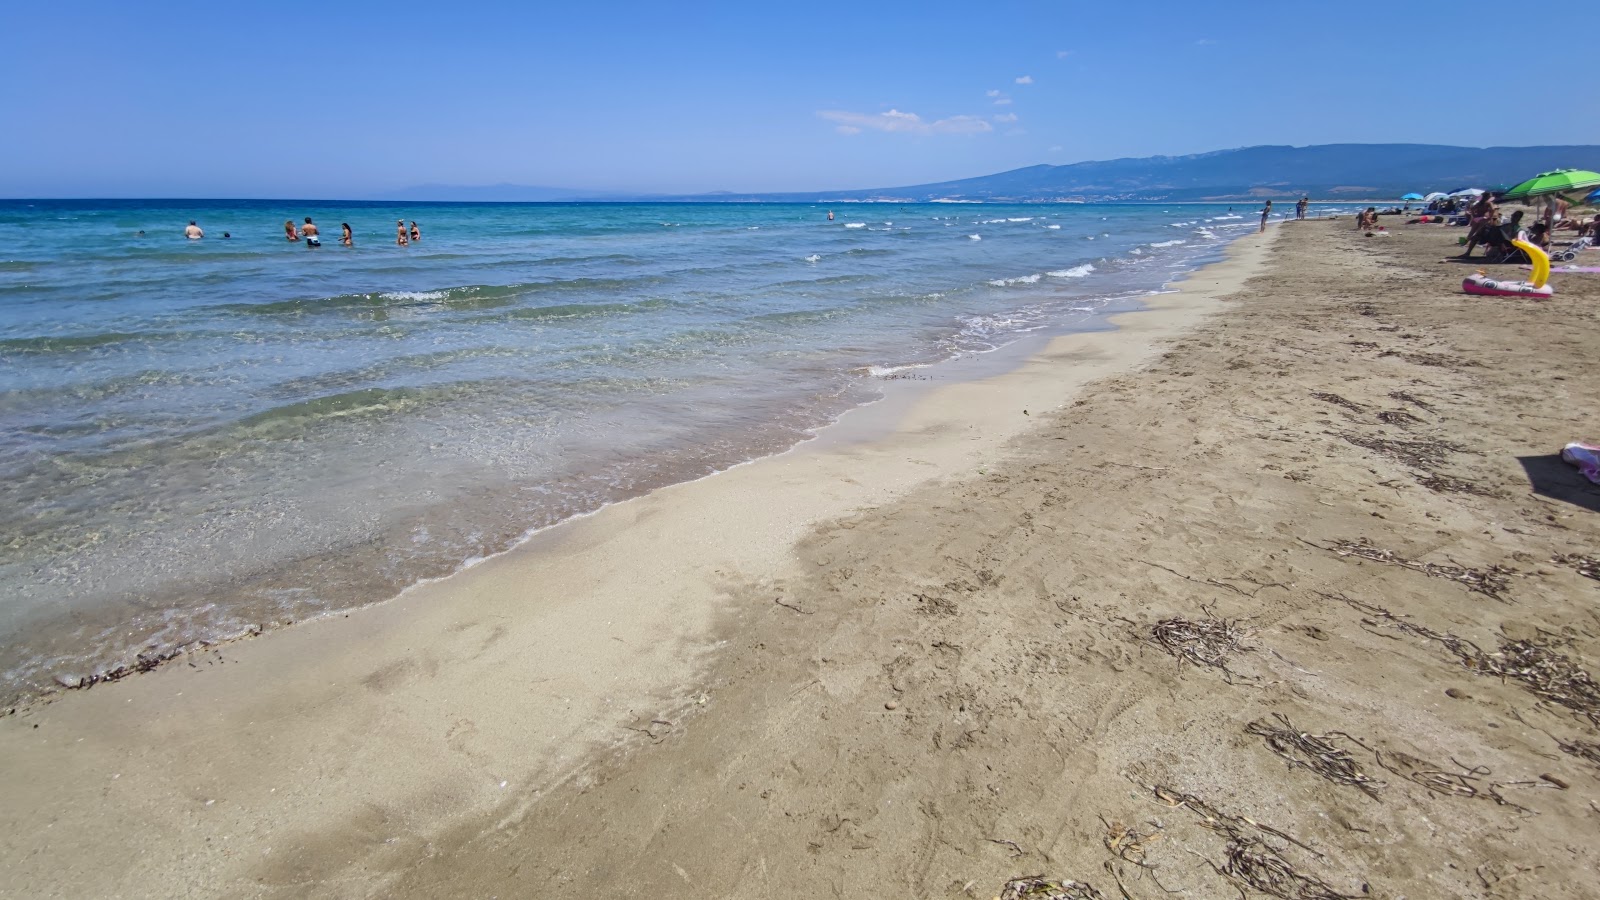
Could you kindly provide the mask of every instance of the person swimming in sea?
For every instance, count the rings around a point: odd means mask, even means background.
[[[308,248],[316,248],[321,246],[321,244],[318,227],[314,224],[311,217],[307,216],[304,220],[304,225],[301,232],[305,239]]]
[[[198,240],[204,237],[204,231],[197,225],[195,221],[191,220],[185,230],[185,237],[190,240]]]
[[[285,229],[286,239],[291,242],[298,242],[300,239],[292,220],[286,220],[285,225]]]
[[[827,213],[827,221],[834,221],[834,214],[830,209]]]
[[[342,232],[340,241],[342,245],[349,247],[353,245],[353,235],[352,230],[348,223],[341,223]]]
[[[420,242],[420,230],[416,222],[413,220],[410,224],[410,242],[415,243]]]
[[[408,235],[404,220],[397,220],[397,246],[408,246]]]

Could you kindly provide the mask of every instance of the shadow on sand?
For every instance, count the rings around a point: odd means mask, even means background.
[[[1600,487],[1590,483],[1571,465],[1562,460],[1559,454],[1518,457],[1533,490],[1538,495],[1573,504],[1593,512],[1600,512]]]

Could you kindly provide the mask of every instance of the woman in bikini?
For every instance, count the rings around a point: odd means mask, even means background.
[[[410,225],[410,242],[415,243],[420,242],[420,230],[416,222],[412,221]]]
[[[399,220],[397,223],[397,246],[407,246],[408,242],[408,236],[404,220]]]
[[[298,242],[300,239],[296,230],[296,226],[292,220],[286,220],[285,226],[286,239],[291,242]]]
[[[348,247],[353,246],[353,234],[350,226],[346,223],[341,223],[342,232],[341,237],[341,244]]]

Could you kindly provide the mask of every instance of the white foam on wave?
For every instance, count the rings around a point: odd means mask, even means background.
[[[1016,223],[1033,221],[1033,217],[1025,217],[1023,218],[1009,218],[1005,220],[1007,222]]]
[[[1165,241],[1152,243],[1149,246],[1153,248],[1160,248],[1176,246],[1185,244],[1188,241],[1179,239]]]
[[[811,263],[815,263],[821,260],[822,256],[819,254],[813,254],[804,258],[804,261]]]
[[[1079,278],[1084,277],[1096,270],[1094,265],[1086,263],[1068,269],[1053,271],[1047,273],[1050,277],[1061,278]]]
[[[971,240],[977,241],[981,241],[982,239],[981,235],[976,234],[972,234],[967,236]]]
[[[1235,214],[1226,214],[1213,217],[1213,220],[1217,221],[1242,219],[1243,216]]]
[[[1061,226],[1058,224],[1051,224],[1044,227],[1048,229],[1053,230],[1060,230]]]
[[[867,228],[866,223],[859,223],[854,222],[850,223],[845,223],[843,227],[847,229],[854,229]]]
[[[1139,248],[1134,248],[1129,252],[1133,255],[1142,255],[1143,251]]]
[[[1042,276],[1038,274],[1029,275],[991,280],[988,283],[993,286],[1004,287],[1020,284],[1033,284],[1038,282]]]
[[[888,378],[904,371],[926,368],[931,364],[923,363],[916,363],[891,366],[884,366],[874,365],[866,367],[866,373],[872,378]]]
[[[379,293],[379,298],[383,300],[407,302],[426,302],[443,300],[448,297],[448,291],[425,291],[421,292],[403,291]]]

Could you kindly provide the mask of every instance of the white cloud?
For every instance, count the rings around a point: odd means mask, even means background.
[[[1002,97],[994,101],[994,105],[1000,106],[1011,105],[1014,101],[1008,97]]]
[[[986,96],[990,98],[995,98],[1003,96],[1002,92],[997,89],[993,89],[986,91]]]
[[[1033,78],[1029,75],[1023,75],[1015,79],[1015,83],[1021,85],[1033,84]]]
[[[845,134],[856,134],[865,129],[894,133],[922,135],[949,134],[973,134],[993,131],[993,127],[985,120],[977,116],[959,115],[932,121],[925,121],[918,114],[892,109],[886,112],[875,114],[833,110],[818,111],[817,116],[835,123],[838,131]]]
[[[993,121],[1001,123],[1009,123],[1018,121],[1019,118],[1017,114],[1013,113],[1006,113],[1002,114],[993,115]]]
[[[1012,99],[1002,91],[997,89],[986,90],[986,97],[990,98],[995,106],[1003,106],[1012,104]]]
[[[1061,50],[1056,52],[1056,57],[1059,59],[1064,59],[1068,57],[1072,54],[1072,50]]]

